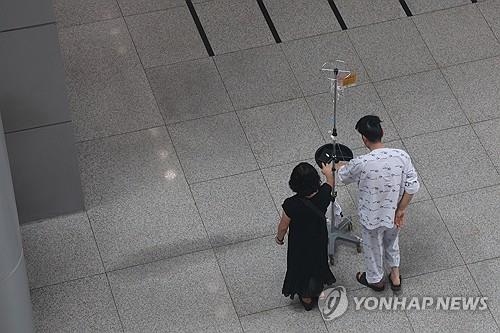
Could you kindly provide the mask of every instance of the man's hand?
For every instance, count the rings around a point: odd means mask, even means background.
[[[405,218],[405,210],[397,209],[395,213],[395,224],[397,228],[397,229],[401,229],[403,227]]]
[[[348,163],[345,163],[347,162],[341,161],[335,164],[335,168],[337,171]]]

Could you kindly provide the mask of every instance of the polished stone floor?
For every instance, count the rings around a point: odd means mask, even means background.
[[[77,144],[86,211],[22,226],[37,332],[348,332],[499,332],[500,316],[500,0],[405,0],[414,16],[408,17],[398,0],[334,0],[348,28],[343,31],[327,0],[263,0],[282,42],[276,43],[256,0],[198,0],[193,3],[215,56],[210,57],[184,0],[54,0]],[[347,88],[338,117],[339,139],[359,154],[366,152],[353,124],[364,114],[377,114],[382,118],[387,146],[406,149],[412,157],[424,185],[410,207],[401,240],[404,295],[489,296],[488,312],[381,311],[349,311],[337,320],[325,322],[318,311],[305,312],[298,303],[280,295],[286,262],[286,247],[278,247],[273,240],[282,202],[290,193],[286,182],[295,163],[312,160],[315,149],[328,140],[331,112],[328,80],[319,72],[322,63],[342,58],[357,74],[358,86]],[[362,257],[350,246],[340,246],[333,272],[351,296],[372,294],[355,282],[354,273],[362,268]],[[345,212],[355,215],[356,189],[343,186],[338,193]]]

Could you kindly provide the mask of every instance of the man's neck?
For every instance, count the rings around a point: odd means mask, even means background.
[[[372,143],[366,147],[371,151],[372,151],[376,149],[379,149],[384,148],[384,144],[381,142],[377,142],[379,143]]]

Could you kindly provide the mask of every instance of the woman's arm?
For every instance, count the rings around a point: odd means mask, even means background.
[[[289,225],[291,221],[291,219],[287,216],[285,212],[283,212],[278,227],[276,238],[276,242],[281,245],[284,244],[284,237],[288,230]]]
[[[329,164],[322,163],[322,167],[321,170],[324,175],[325,175],[326,179],[326,183],[330,185],[330,187],[333,187],[334,185],[335,179],[332,168],[333,167],[332,163],[334,162],[330,162]]]

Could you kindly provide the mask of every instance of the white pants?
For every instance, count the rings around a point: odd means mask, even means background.
[[[371,284],[380,282],[384,277],[384,258],[385,260],[385,264],[389,267],[399,267],[400,263],[399,238],[399,230],[394,226],[393,228],[381,227],[371,230],[368,229],[362,226],[362,230],[363,248],[367,282]]]

